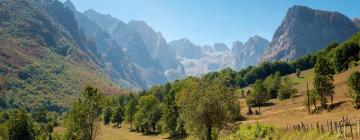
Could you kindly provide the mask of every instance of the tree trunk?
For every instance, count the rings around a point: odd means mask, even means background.
[[[260,104],[258,107],[259,113],[260,115]]]
[[[333,96],[335,95],[331,94],[331,104],[330,108],[333,109],[333,104],[334,106],[333,101]]]
[[[316,110],[317,109],[316,102],[313,102],[313,104],[315,108],[314,110]]]
[[[322,93],[322,98],[321,107],[324,109],[326,109],[326,102],[325,93]]]
[[[311,114],[310,103],[310,96],[308,86],[308,82],[307,85],[307,101],[308,109],[308,113]]]
[[[212,140],[211,136],[212,134],[212,129],[211,125],[208,125],[207,128],[207,140]]]

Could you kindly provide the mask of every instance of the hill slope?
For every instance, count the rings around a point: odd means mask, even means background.
[[[23,106],[30,110],[40,106],[44,106],[53,111],[61,111],[69,105],[69,101],[76,98],[86,85],[92,85],[100,89],[107,94],[112,94],[118,92],[119,88],[113,84],[104,70],[99,58],[91,45],[85,45],[86,38],[82,38],[79,32],[74,29],[70,31],[50,15],[43,8],[28,1],[22,0],[9,0],[0,2],[0,43],[0,89],[1,97],[9,102],[8,107],[16,107]],[[66,18],[63,20],[72,20]],[[63,12],[68,13],[65,11],[56,11]]]
[[[261,107],[261,116],[246,116],[250,118],[245,123],[253,123],[257,121],[274,125],[274,126],[283,127],[283,128],[289,125],[293,125],[302,122],[305,124],[316,124],[316,122],[326,124],[326,121],[337,121],[341,120],[343,116],[347,117],[351,116],[352,118],[356,119],[360,117],[360,110],[356,110],[353,106],[352,99],[346,96],[348,91],[348,87],[346,81],[349,75],[354,71],[360,71],[360,66],[356,66],[344,72],[334,75],[335,97],[334,103],[337,107],[335,109],[329,112],[327,111],[323,111],[319,114],[309,115],[307,110],[304,105],[304,98],[306,95],[306,87],[308,82],[310,91],[313,87],[314,69],[303,71],[300,79],[296,78],[296,74],[287,75],[296,83],[295,87],[298,91],[297,95],[294,99],[290,99],[282,101],[274,100],[270,100],[275,104],[267,107]],[[244,103],[242,109],[242,114],[246,114],[247,108]]]

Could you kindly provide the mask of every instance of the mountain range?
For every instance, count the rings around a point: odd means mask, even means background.
[[[144,21],[134,20],[126,23],[108,14],[103,14],[91,9],[81,12],[77,11],[76,7],[69,1],[62,3],[56,0],[5,0],[0,2],[1,6],[0,35],[2,44],[0,52],[0,90],[12,96],[25,94],[21,89],[25,88],[27,92],[36,91],[43,93],[49,93],[60,92],[57,96],[65,94],[74,94],[75,90],[79,89],[88,84],[96,85],[108,94],[117,92],[121,88],[146,89],[152,86],[162,84],[189,76],[198,76],[208,72],[220,70],[227,67],[238,70],[266,61],[290,61],[315,52],[323,48],[329,43],[334,41],[341,42],[359,30],[360,22],[359,18],[350,19],[341,13],[313,9],[303,6],[294,6],[289,9],[270,42],[258,35],[254,35],[244,42],[236,41],[230,46],[220,42],[209,45],[200,45],[192,43],[190,39],[181,39],[168,42],[160,32],[154,30]],[[43,82],[47,81],[45,85],[36,85],[35,81]]]
[[[218,71],[224,68],[228,67],[237,70],[248,67],[248,66],[255,65],[259,62],[262,55],[266,49],[269,43],[267,40],[259,36],[253,36],[248,39],[245,43],[239,41],[235,41],[230,49],[226,44],[222,43],[215,43],[212,45],[206,45],[202,46],[196,45],[187,39],[182,39],[169,42],[169,46],[175,50],[178,59],[183,65],[185,69],[185,74],[195,76],[201,75],[208,72],[214,71]]]

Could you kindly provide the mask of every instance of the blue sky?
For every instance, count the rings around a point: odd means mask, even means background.
[[[311,8],[334,11],[338,11],[351,18],[360,17],[360,0],[270,0],[100,0],[71,0],[77,8],[81,12],[91,8],[102,13],[111,15],[125,22],[132,20],[143,20],[149,24],[154,30],[161,32],[168,42],[172,40],[183,38],[187,38],[196,44],[202,45],[205,44],[212,44],[216,42],[223,42],[230,46],[234,40],[245,42],[250,36],[259,35],[271,41],[273,34],[285,15],[288,8],[294,5],[304,5]]]

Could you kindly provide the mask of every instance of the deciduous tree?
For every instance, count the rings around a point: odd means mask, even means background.
[[[79,139],[94,140],[99,133],[99,129],[100,129],[97,124],[98,118],[100,114],[101,110],[101,105],[103,97],[103,94],[98,91],[98,89],[88,86],[82,94],[82,97],[76,102],[74,104],[66,115],[65,126],[67,130],[66,131],[66,135],[67,139]]]
[[[136,112],[136,103],[135,99],[130,99],[126,105],[125,108],[125,120],[130,123],[131,123],[130,125],[130,129],[132,129],[132,125],[134,116]]]
[[[281,84],[278,96],[278,99],[282,100],[287,99],[291,97],[297,93],[297,90],[293,87],[293,83],[289,77],[285,77],[282,81],[282,84]]]
[[[111,122],[116,124],[114,125],[117,127],[119,127],[119,126],[122,122],[124,119],[124,112],[123,108],[119,105],[114,109],[114,114],[113,112]]]
[[[136,127],[137,131],[148,133],[151,132],[156,132],[156,125],[160,119],[161,116],[160,103],[156,97],[152,94],[151,94],[140,97],[137,107],[137,112],[135,113],[134,120],[134,126]]]
[[[267,93],[265,86],[263,84],[262,80],[256,80],[256,81],[252,87],[252,91],[250,95],[249,94],[246,101],[248,105],[254,107],[258,107],[260,113],[260,109],[261,105],[262,105],[269,100],[269,95]]]
[[[112,111],[110,107],[106,107],[106,108],[103,115],[105,115],[103,117],[104,125],[105,125],[109,124],[111,119],[112,113]]]
[[[180,117],[184,120],[185,126],[186,131],[192,135],[196,136],[201,139],[205,139],[210,140],[212,139],[213,130],[217,129],[221,129],[228,120],[230,120],[230,110],[228,109],[228,105],[233,103],[235,100],[233,95],[227,87],[221,85],[221,80],[216,78],[216,77],[211,80],[205,79],[207,78],[199,79],[194,77],[190,77],[185,80],[185,87],[177,94],[176,98],[176,102],[180,109]]]

